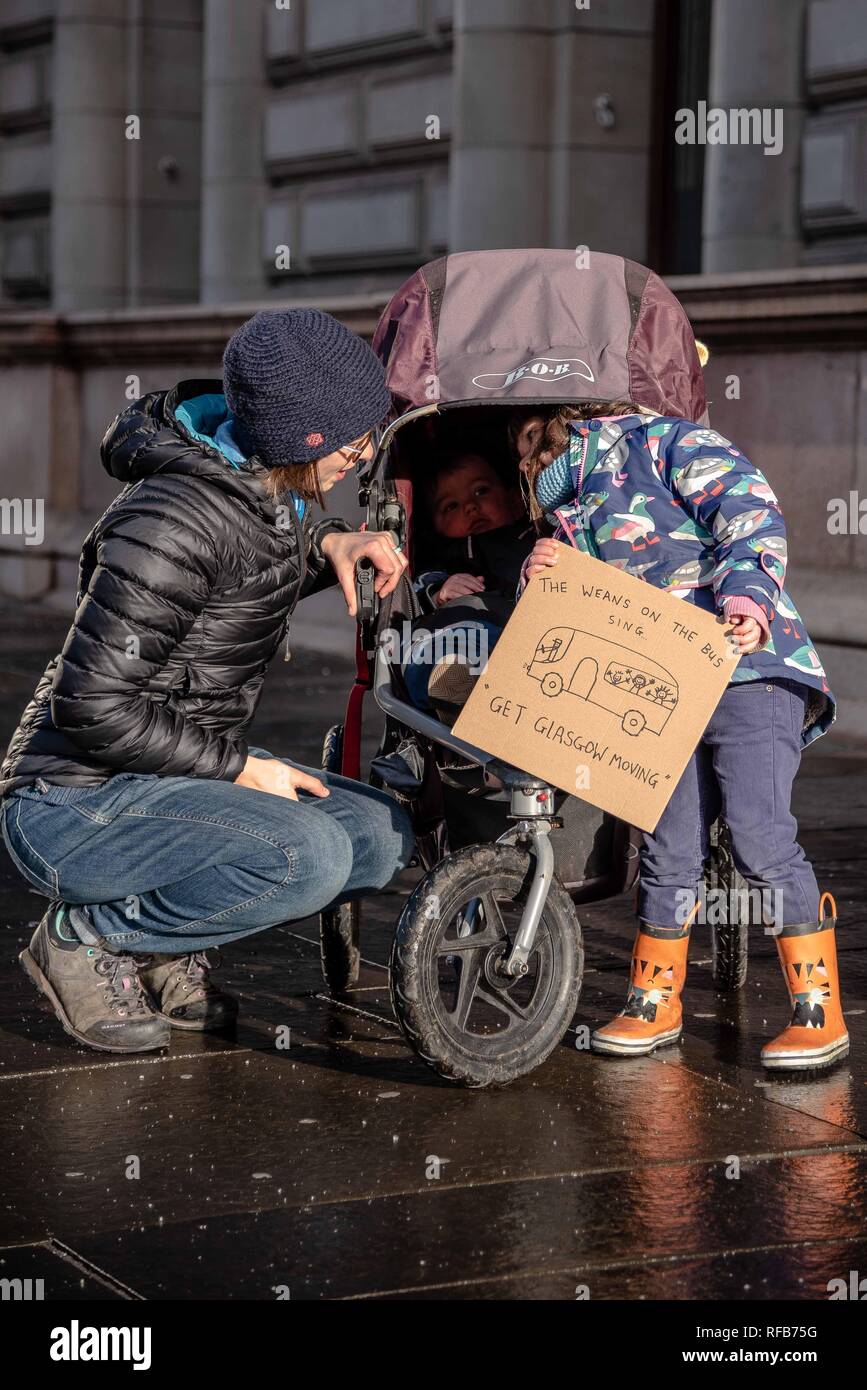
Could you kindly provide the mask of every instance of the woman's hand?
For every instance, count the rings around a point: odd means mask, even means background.
[[[737,646],[741,655],[749,654],[757,650],[762,643],[763,635],[763,629],[757,620],[749,616],[742,615],[732,617],[733,626],[730,635]]]
[[[382,598],[395,588],[408,562],[402,552],[396,552],[394,535],[389,532],[329,532],[321,542],[321,550],[333,568],[345,596],[349,615],[355,617],[357,609],[355,578],[355,569],[358,559],[370,558],[376,570],[375,592]]]
[[[435,602],[438,607],[453,599],[468,596],[474,593],[482,593],[485,589],[485,581],[480,577],[464,573],[458,573],[448,577],[436,593]]]
[[[527,579],[549,567],[554,566],[557,561],[560,543],[552,538],[548,537],[540,537],[536,542],[532,551],[526,563],[525,571]]]
[[[298,801],[298,789],[326,798],[331,792],[317,777],[286,765],[279,759],[263,759],[249,755],[242,771],[235,780],[235,784]]]

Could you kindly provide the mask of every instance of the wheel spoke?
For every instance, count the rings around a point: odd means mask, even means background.
[[[483,956],[481,948],[475,955],[465,955],[461,961],[460,978],[457,998],[452,1016],[458,1028],[465,1029],[467,1021],[479,983],[483,965]]]
[[[483,907],[487,927],[498,931],[499,937],[504,938],[508,935],[499,906],[490,891],[481,895],[480,901]]]
[[[523,1007],[505,990],[501,991],[492,988],[487,980],[483,980],[478,987],[478,995],[486,1002],[513,1020],[525,1022],[532,1018],[534,1012],[531,1006]]]
[[[475,899],[463,910],[458,930],[462,931],[474,921],[483,920],[484,926],[479,930],[451,938],[441,937],[436,949],[437,955],[452,955],[482,947],[490,947],[507,938],[507,931],[498,905],[492,894],[488,892]],[[469,908],[474,905],[474,910],[468,915]]]
[[[476,950],[491,947],[501,940],[500,936],[486,928],[482,931],[465,937],[447,939],[442,936],[437,944],[436,951],[437,956],[450,955],[458,955],[472,952]]]

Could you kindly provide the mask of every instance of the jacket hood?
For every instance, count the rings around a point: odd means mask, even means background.
[[[112,421],[103,438],[100,451],[102,464],[110,476],[125,484],[159,473],[186,474],[206,479],[249,503],[254,500],[269,506],[263,483],[268,470],[253,456],[237,466],[231,466],[216,448],[190,433],[176,416],[176,409],[182,402],[203,396],[222,396],[222,383],[218,380],[184,380],[170,390],[150,393],[135,401]]]

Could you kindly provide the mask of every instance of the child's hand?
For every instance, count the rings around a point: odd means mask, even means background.
[[[750,654],[759,648],[763,637],[763,630],[757,619],[743,615],[732,618],[733,625],[731,633],[732,640],[736,643],[741,655]]]
[[[549,567],[554,566],[557,562],[559,547],[559,542],[549,537],[541,537],[536,542],[526,564],[526,573],[527,579]]]
[[[485,579],[465,573],[458,573],[448,577],[441,586],[436,595],[436,603],[438,607],[453,599],[467,596],[485,591]]]

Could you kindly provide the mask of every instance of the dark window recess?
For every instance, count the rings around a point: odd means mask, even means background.
[[[699,100],[708,99],[711,0],[656,0],[654,59],[654,110],[656,114],[651,162],[649,263],[659,274],[699,274],[702,268],[702,215],[705,147],[701,145],[680,145],[675,142],[676,112],[684,107],[695,110]]]
[[[0,215],[0,302],[39,306],[50,302],[50,217],[26,212],[21,215]]]

